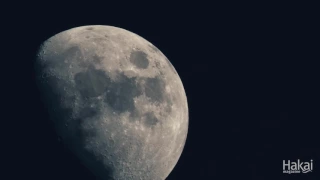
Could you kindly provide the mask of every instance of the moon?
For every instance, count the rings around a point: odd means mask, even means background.
[[[49,114],[57,133],[70,150],[100,179],[121,180],[164,180],[172,171],[181,155],[186,141],[188,129],[188,107],[186,94],[181,80],[174,67],[162,52],[151,43],[138,35],[127,30],[112,26],[95,25],[72,28],[57,34],[48,39],[40,46],[35,63],[35,68],[37,83]]]

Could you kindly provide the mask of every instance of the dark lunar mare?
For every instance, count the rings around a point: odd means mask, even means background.
[[[91,64],[86,71],[78,73],[74,76],[74,80],[76,84],[76,89],[80,92],[81,96],[85,99],[97,97],[103,94],[108,86],[111,82],[111,81],[104,71],[95,69]]]
[[[145,88],[145,95],[150,98],[153,102],[162,102],[167,99],[164,97],[165,93],[165,83],[160,77],[156,77],[154,78],[148,78],[146,79]]]
[[[94,98],[99,96],[105,93],[105,97],[104,102],[110,106],[114,112],[119,113],[128,112],[132,112],[134,117],[140,116],[136,111],[134,104],[134,98],[141,95],[144,91],[146,96],[150,98],[151,101],[161,103],[169,99],[164,97],[165,88],[165,84],[163,80],[159,77],[153,78],[142,78],[146,82],[144,88],[137,84],[137,78],[133,77],[129,78],[122,73],[118,72],[118,76],[116,81],[112,81],[106,73],[105,71],[94,68],[91,64],[86,71],[76,74],[74,79],[76,84],[76,88],[84,99]],[[133,55],[136,62],[143,62],[146,57],[145,53],[141,51],[134,51],[132,57]],[[156,117],[150,114],[146,115],[150,122],[156,121]],[[100,61],[98,56],[94,56],[93,59],[98,62],[102,62]],[[155,123],[146,123],[146,125],[150,126],[150,124],[157,124]],[[90,109],[87,110],[91,111]]]
[[[118,73],[118,80],[115,82],[110,83],[110,84],[107,88],[106,97],[103,102],[107,103],[110,107],[112,107],[115,112],[119,113],[126,112],[126,111],[131,112],[135,110],[134,102],[134,98],[142,94],[142,91],[140,87],[137,83],[136,78],[129,78],[122,73]]]
[[[157,124],[158,122],[159,124],[159,121],[154,114],[154,113],[147,112],[145,116],[146,116],[146,119],[144,123],[147,127],[151,127],[151,128]]]
[[[147,58],[147,54],[145,52],[141,51],[132,51],[130,55],[130,62],[134,64],[135,66],[139,68],[144,69],[148,68],[149,64],[149,60]]]

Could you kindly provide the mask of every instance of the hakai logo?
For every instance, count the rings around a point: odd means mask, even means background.
[[[298,162],[292,162],[289,160],[287,161],[283,160],[283,173],[289,174],[298,173],[307,173],[312,172],[313,168],[313,160],[310,160],[310,162],[300,162],[299,158],[297,161]]]

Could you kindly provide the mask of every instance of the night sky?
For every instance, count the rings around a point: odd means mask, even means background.
[[[6,45],[11,53],[12,67],[19,67],[4,78],[9,78],[8,85],[14,94],[11,99],[9,109],[15,129],[15,133],[9,133],[9,151],[15,155],[11,156],[8,166],[12,179],[55,180],[73,179],[82,180],[92,180],[96,178],[62,144],[56,136],[39,96],[33,76],[33,61],[37,49],[41,43],[56,33],[75,27],[85,25],[110,25],[126,29],[139,35],[152,43],[162,51],[175,67],[184,85],[189,105],[189,131],[186,144],[179,162],[167,179],[172,180],[251,179],[255,180],[288,179],[320,179],[320,144],[318,138],[320,134],[319,127],[319,103],[316,99],[317,87],[319,83],[316,58],[311,55],[315,50],[311,33],[315,23],[308,20],[309,15],[296,10],[284,13],[283,9],[291,9],[282,6],[273,10],[258,8],[240,11],[238,5],[210,6],[189,4],[188,7],[163,4],[159,10],[139,11],[128,10],[124,8],[111,12],[111,6],[102,11],[93,8],[87,11],[73,11],[72,5],[67,11],[41,9],[34,7],[29,11],[17,11],[19,15],[12,26],[17,26],[9,31],[18,39]],[[282,174],[282,160],[296,161],[298,159],[305,161],[314,160],[314,171],[307,174]],[[4,128],[11,132],[11,128]]]

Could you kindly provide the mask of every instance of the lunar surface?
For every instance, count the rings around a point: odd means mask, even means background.
[[[74,28],[60,33],[48,39],[41,45],[35,62],[35,66],[37,82],[45,104],[58,134],[67,146],[98,178],[106,180],[164,180],[173,169],[182,153],[186,140],[188,128],[188,111],[187,100],[183,85],[177,72],[163,53],[152,44],[138,35],[121,28],[110,26],[93,25]]]

